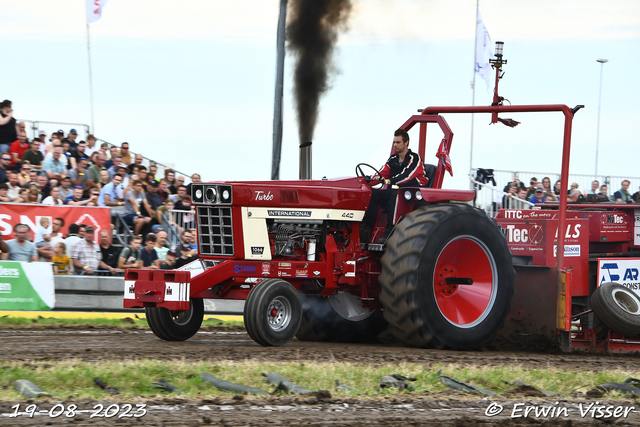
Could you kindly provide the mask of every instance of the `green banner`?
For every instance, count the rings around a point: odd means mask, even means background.
[[[50,310],[54,307],[55,301],[55,288],[51,263],[45,262],[22,262],[0,261],[0,310]]]

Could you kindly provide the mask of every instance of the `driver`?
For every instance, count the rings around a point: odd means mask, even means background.
[[[373,180],[379,181],[387,185],[395,185],[399,187],[418,187],[427,185],[428,179],[425,175],[423,162],[419,155],[409,150],[409,136],[406,131],[399,129],[394,132],[393,145],[395,154],[390,157],[380,172],[372,177]],[[372,193],[372,198],[363,220],[363,227],[361,227],[361,238],[362,242],[368,242],[371,230],[374,225],[379,206],[386,207],[388,212],[385,239],[389,234],[393,226],[394,214],[397,191],[376,191]]]
[[[400,187],[405,187],[409,186],[413,187],[426,186],[428,182],[424,169],[423,161],[418,154],[413,152],[408,148],[409,142],[409,136],[407,132],[401,129],[394,131],[393,147],[396,154],[392,155],[387,161],[380,173],[373,176],[374,180],[380,181],[386,184],[396,185]]]

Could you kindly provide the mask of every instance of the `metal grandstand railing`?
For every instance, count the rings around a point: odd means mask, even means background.
[[[162,225],[163,230],[167,232],[167,241],[172,248],[179,244],[181,241],[180,236],[183,231],[189,229],[196,229],[195,213],[194,211],[172,210],[168,212],[168,218],[163,216]]]
[[[19,122],[25,122],[29,134],[30,129],[32,139],[38,137],[39,131],[44,130],[48,137],[55,131],[62,130],[65,136],[74,128],[78,133],[77,141],[85,140],[90,133],[90,127],[88,124],[37,120],[21,119],[15,119]],[[189,179],[191,175],[147,157],[143,156],[143,164],[147,167],[154,165],[158,167],[158,176],[163,177],[165,169],[170,168],[178,175],[182,175]],[[102,139],[97,138],[96,145],[106,142],[110,146],[118,146]],[[135,151],[131,151],[133,157],[136,153]]]
[[[493,170],[493,176],[497,186],[487,183],[482,183],[475,180],[477,169],[473,168],[470,175],[470,181],[477,188],[475,201],[475,205],[484,210],[489,215],[493,217],[500,206],[499,202],[506,193],[502,190],[514,177],[518,177],[529,188],[531,178],[535,176],[540,183],[547,176],[550,180],[552,189],[556,181],[560,179],[560,174],[555,172],[535,172],[525,171]],[[595,180],[599,181],[599,185],[608,185],[608,196],[611,197],[615,192],[619,190],[623,180],[630,180],[630,185],[628,191],[632,194],[639,190],[640,182],[640,177],[634,177],[603,175],[569,174],[569,186],[573,183],[578,183],[578,190],[582,193],[591,189],[591,183]],[[515,198],[526,204],[532,205],[531,203]],[[520,209],[527,208],[523,205]]]
[[[176,176],[181,175],[185,177],[185,183],[187,183],[191,176],[170,166],[166,165],[143,155],[143,160],[142,164],[148,168],[152,165],[155,165],[157,168],[157,172],[156,176],[160,178],[164,178],[164,169],[170,169],[175,172]],[[118,147],[118,145],[109,142],[98,138],[96,144],[107,143],[111,147],[113,146]],[[133,159],[137,153],[133,151],[130,151]]]
[[[476,190],[476,199],[474,200],[475,206],[485,211],[488,216],[494,218],[500,208],[508,207],[514,209],[528,209],[533,208],[534,204],[526,200],[521,199],[512,195],[509,195],[496,187],[473,180],[470,181],[475,185]],[[490,193],[490,197],[486,196]],[[481,194],[481,198],[477,196]],[[507,199],[503,199],[506,195]]]
[[[112,215],[112,219],[114,226],[113,234],[113,238],[114,244],[120,245],[123,247],[127,247],[129,244],[133,235],[133,233],[129,226],[126,224],[121,215]]]
[[[31,130],[31,139],[38,137],[40,129],[41,130],[45,131],[48,138],[53,133],[61,129],[66,136],[69,133],[71,129],[75,129],[78,133],[78,140],[86,140],[86,136],[90,133],[90,126],[86,124],[80,123],[57,122],[51,121],[32,120],[22,119],[16,119],[17,122],[24,122],[30,126],[26,128]]]
[[[23,122],[26,124],[27,134],[31,133],[31,138],[33,139],[38,137],[41,130],[46,132],[48,138],[51,134],[60,130],[67,136],[72,129],[77,130],[78,136],[77,141],[86,140],[87,136],[92,132],[89,124],[23,119],[15,119],[19,122]],[[115,229],[113,235],[114,243],[127,247],[133,234],[128,226],[124,222],[120,216],[116,215],[112,217]],[[177,178],[179,174],[185,176],[185,184],[189,182],[191,175],[147,157],[143,155],[143,160],[142,164],[148,168],[152,165],[157,166],[157,172],[156,176],[162,178],[164,174],[165,169],[170,169],[175,172]],[[97,137],[96,144],[98,146],[103,143],[107,143],[110,147],[117,145]],[[138,154],[134,151],[130,151],[132,156]],[[179,240],[179,233],[177,233],[177,239]],[[172,233],[175,239],[176,233]],[[189,228],[195,228],[195,223],[194,226]]]

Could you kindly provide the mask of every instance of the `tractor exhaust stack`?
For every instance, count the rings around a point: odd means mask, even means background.
[[[312,142],[310,141],[300,144],[299,175],[300,180],[312,180]]]

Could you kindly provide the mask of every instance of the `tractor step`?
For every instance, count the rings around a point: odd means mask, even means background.
[[[367,244],[365,243],[361,243],[360,248],[361,246],[361,250],[366,250],[374,252],[384,252],[385,248],[385,244],[375,244],[371,243]]]

